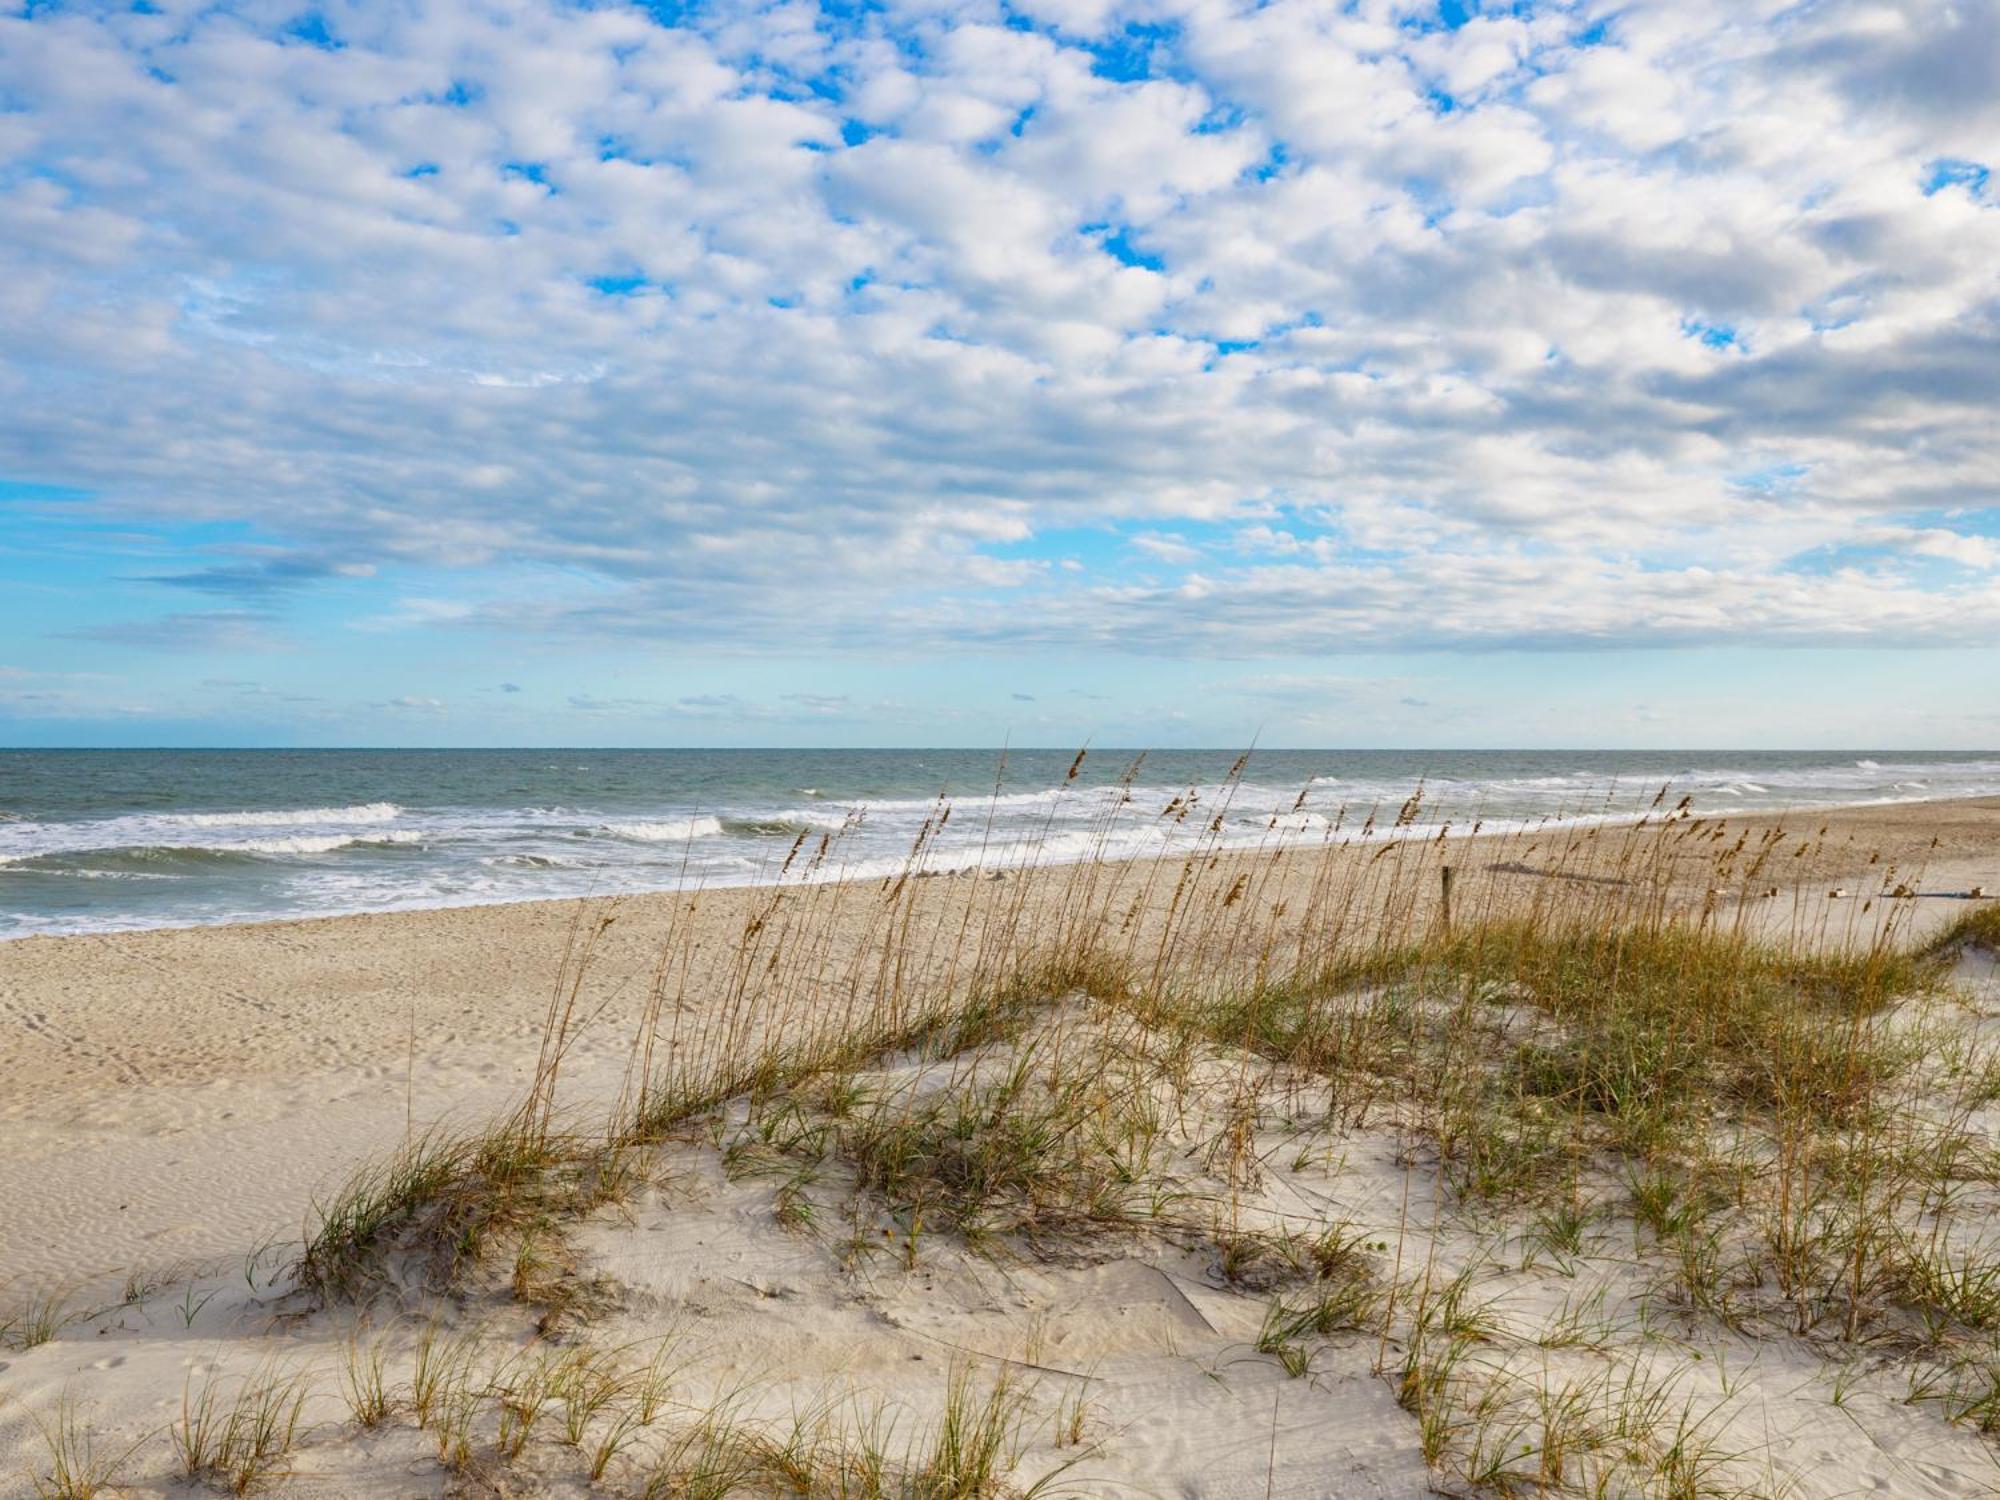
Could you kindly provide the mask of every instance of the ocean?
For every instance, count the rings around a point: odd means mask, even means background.
[[[1389,824],[1422,784],[1412,829],[1425,833],[1631,817],[1662,792],[1707,815],[2000,794],[2000,752],[1257,751],[1233,782],[1234,750],[1091,751],[1070,780],[1074,752],[971,750],[536,750],[0,751],[0,939],[875,874],[901,867],[928,819],[927,868],[1003,867],[1084,857],[1173,853],[1202,837],[1239,845],[1355,837],[1367,823]],[[937,831],[941,797],[952,813]]]

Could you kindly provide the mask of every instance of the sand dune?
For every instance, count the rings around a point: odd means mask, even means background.
[[[709,997],[736,987],[755,922],[792,922],[814,951],[759,981],[833,1006],[891,952],[913,988],[960,971],[984,943],[1058,929],[1083,894],[1140,952],[1161,933],[1219,971],[1247,961],[1239,929],[1187,918],[1184,873],[1121,865],[1018,874],[1009,881],[918,880],[885,908],[883,887],[821,888],[774,917],[757,890],[542,904],[10,943],[0,957],[0,1307],[57,1288],[83,1316],[37,1346],[1,1355],[0,1493],[48,1467],[41,1423],[71,1399],[102,1457],[135,1444],[118,1473],[138,1493],[172,1489],[166,1436],[189,1379],[279,1362],[316,1375],[285,1484],[310,1495],[399,1496],[501,1483],[438,1463],[432,1439],[403,1423],[357,1431],[334,1379],[354,1311],[307,1312],[285,1272],[312,1207],[353,1167],[445,1119],[476,1123],[512,1105],[529,1083],[550,1001],[590,943],[561,1097],[571,1119],[599,1119],[628,1076],[634,1027],[665,978],[673,1044],[699,1036]],[[751,1427],[818,1410],[824,1438],[886,1420],[908,1448],[942,1412],[951,1380],[1018,1382],[1025,1475],[1062,1466],[1071,1493],[1220,1495],[1420,1495],[1441,1477],[1384,1368],[1390,1335],[1314,1339],[1301,1373],[1259,1347],[1274,1293],[1219,1271],[1212,1229],[1073,1245],[1050,1257],[997,1257],[942,1235],[913,1253],[843,1240],[836,1180],[798,1189],[821,1228],[802,1234],[778,1220],[770,1176],[742,1173],[726,1145],[750,1118],[735,1106],[663,1153],[622,1208],[588,1216],[567,1243],[574,1274],[593,1287],[592,1343],[637,1352],[678,1337],[679,1402],[721,1404]],[[1803,1341],[1686,1320],[1635,1355],[1653,1315],[1630,1224],[1606,1218],[1563,1254],[1533,1253],[1520,1223],[1446,1210],[1395,1109],[1340,1130],[1337,1147],[1301,1157],[1289,1105],[1258,1114],[1244,1158],[1264,1163],[1253,1186],[1203,1164],[1228,1123],[1236,1076],[1291,1095],[1282,1069],[1216,1054],[1168,1132],[1177,1194],[1220,1196],[1262,1229],[1338,1221],[1363,1245],[1371,1285],[1400,1286],[1417,1245],[1437,1276],[1465,1270],[1492,1327],[1473,1352],[1501,1416],[1564,1379],[1658,1363],[1740,1493],[1755,1489],[1755,1462],[1799,1493],[1986,1494],[1996,1468],[1977,1429],[1895,1397],[1890,1378],[1857,1383]],[[1910,940],[1970,909],[1960,892],[2000,889],[2000,801],[1820,814],[1756,884],[1710,896],[1697,844],[1769,833],[1768,821],[1709,827],[1667,859],[1663,900],[1837,947],[1900,921]],[[1348,892],[1350,927],[1387,920],[1434,926],[1439,853],[1223,855],[1198,875],[1218,911],[1256,906],[1266,949],[1293,941],[1334,886]],[[1453,844],[1459,923],[1529,906],[1549,887],[1602,891],[1629,878],[1603,841]],[[449,1328],[533,1341],[518,1309],[460,1296],[432,1308]],[[1548,1325],[1592,1298],[1616,1355],[1546,1345]],[[377,1312],[384,1356],[405,1381],[420,1327]],[[552,1460],[507,1471],[503,1486],[577,1491],[576,1474]],[[1975,954],[1955,981],[1976,1016],[2000,997]],[[880,1087],[930,1087],[920,1062],[889,1059]],[[642,1487],[623,1456],[606,1473],[627,1494]],[[1885,901],[1886,875],[1929,895]],[[1369,873],[1403,863],[1406,881]]]

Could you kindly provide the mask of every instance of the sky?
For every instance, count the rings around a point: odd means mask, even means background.
[[[2000,727],[2000,0],[1665,0],[1489,5],[1460,0],[1075,0],[580,4],[544,0],[67,4],[0,0],[0,744],[1133,744],[1993,747]]]

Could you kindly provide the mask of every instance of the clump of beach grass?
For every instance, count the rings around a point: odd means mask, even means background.
[[[116,1491],[116,1477],[137,1445],[110,1454],[99,1446],[97,1433],[66,1391],[53,1414],[34,1418],[46,1457],[42,1467],[28,1476],[30,1487],[37,1500],[91,1500]]]
[[[1992,901],[1974,907],[1940,931],[1926,946],[1925,952],[1932,956],[1949,957],[1967,948],[1976,948],[1992,954],[2000,954],[2000,901]]]
[[[1480,852],[1415,830],[1416,803],[1332,823],[1354,847],[1306,869],[1289,849],[1224,850],[1224,812],[1190,795],[1158,816],[1200,832],[1186,858],[1127,865],[1101,857],[994,881],[926,882],[929,841],[955,810],[941,803],[901,873],[869,886],[806,878],[755,898],[720,969],[698,970],[690,922],[666,933],[615,1116],[595,1131],[558,1123],[558,1076],[589,1011],[579,998],[600,924],[578,918],[527,1100],[490,1130],[421,1136],[328,1200],[293,1272],[315,1301],[463,1291],[474,1271],[505,1265],[512,1296],[553,1305],[573,1272],[564,1235],[675,1150],[713,1149],[731,1176],[771,1178],[773,1219],[802,1234],[848,1219],[851,1250],[890,1248],[907,1268],[935,1244],[987,1256],[1064,1257],[1142,1235],[1209,1254],[1221,1286],[1262,1305],[1253,1347],[1302,1378],[1330,1340],[1367,1335],[1430,1463],[1459,1484],[1498,1493],[1742,1494],[1741,1469],[1687,1371],[1628,1359],[1591,1374],[1526,1361],[1602,1356],[1625,1332],[1600,1301],[1573,1303],[1532,1336],[1497,1348],[1499,1319],[1474,1303],[1472,1273],[1437,1273],[1437,1246],[1475,1220],[1495,1224],[1519,1265],[1571,1277],[1621,1230],[1650,1286],[1645,1315],[1706,1329],[1887,1349],[1932,1361],[1945,1411],[1984,1428],[1980,1344],[2000,1328],[2000,1253],[1978,1234],[2000,1172],[1975,1112],[1993,1097],[2000,1064],[1941,1002],[1951,955],[2000,941],[2000,907],[1973,911],[1935,942],[1912,948],[1868,907],[1768,903],[1775,871],[1825,856],[1812,837],[1741,833],[1662,802],[1637,826],[1533,829]],[[1016,1391],[957,1381],[926,1447],[891,1460],[868,1421],[849,1431],[821,1410],[780,1436],[715,1406],[656,1438],[665,1382],[643,1400],[615,1357],[513,1355],[489,1367],[427,1332],[407,1403],[448,1467],[515,1460],[542,1440],[574,1450],[590,1480],[627,1472],[643,1495],[785,1492],[967,1497],[1000,1493],[1025,1413]],[[1366,1236],[1332,1208],[1310,1225],[1271,1216],[1274,1160],[1338,1162],[1344,1140],[1385,1132],[1430,1218]],[[356,1420],[384,1420],[391,1404],[375,1364],[350,1389]],[[815,877],[836,867],[833,842],[800,838],[787,864]]]
[[[54,1340],[62,1330],[87,1316],[86,1311],[76,1303],[67,1288],[31,1292],[0,1319],[0,1349],[24,1352]]]
[[[218,1485],[239,1497],[281,1479],[287,1472],[287,1460],[299,1437],[305,1405],[313,1388],[309,1373],[266,1366],[233,1380],[211,1370],[196,1389],[192,1376],[184,1389],[179,1419],[168,1431],[183,1473],[190,1480]]]
[[[381,1338],[366,1339],[358,1322],[342,1345],[342,1357],[338,1372],[341,1393],[353,1421],[364,1430],[379,1427],[388,1420],[396,1407],[386,1369],[386,1355]]]

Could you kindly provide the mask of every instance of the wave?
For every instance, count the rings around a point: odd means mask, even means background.
[[[648,843],[663,842],[680,842],[723,834],[724,828],[721,819],[711,815],[701,815],[688,818],[656,821],[636,820],[600,824],[597,833],[631,841]]]
[[[124,849],[214,849],[277,853],[314,851],[278,847],[284,839],[313,837],[349,840],[371,837],[396,842],[405,836],[386,831],[361,833],[395,821],[404,810],[387,801],[345,806],[254,811],[133,813],[69,822],[12,821],[0,829],[0,859]],[[295,834],[279,832],[287,829],[312,830]]]
[[[724,832],[741,836],[794,838],[800,834],[840,833],[858,825],[859,814],[835,809],[788,809],[762,816],[731,816],[721,820]]]
[[[1122,799],[1124,789],[1114,786],[1056,786],[1035,791],[997,794],[972,788],[949,795],[855,799],[849,805],[852,810],[870,813],[905,813],[928,814],[943,803],[952,807],[958,815],[968,817],[986,810],[1013,810],[1087,801],[1098,804]],[[1170,789],[1158,788],[1163,797],[1173,795]],[[1136,796],[1152,789],[1133,789]]]
[[[642,785],[476,785],[453,779],[404,808],[386,800],[327,807],[269,806],[324,798],[328,783],[300,782],[268,791],[233,784],[221,797],[268,804],[260,810],[175,812],[106,807],[69,820],[0,822],[0,940],[38,930],[85,930],[652,890],[894,875],[990,872],[1083,860],[1182,855],[1204,849],[1272,849],[1581,826],[1658,816],[1687,794],[1698,817],[1728,817],[2000,793],[2000,758],[1986,751],[1946,760],[1889,753],[1887,763],[1850,752],[1792,759],[1687,750],[1595,770],[1544,757],[1299,760],[1243,780],[1172,781],[1158,769],[1143,781],[983,787],[956,775],[949,799],[923,794],[934,773],[923,766],[871,783],[872,796],[803,768],[781,778],[705,781],[698,815],[691,784],[664,777]],[[1396,826],[1396,813],[1421,782],[1426,794],[1410,826]],[[804,835],[809,852],[785,864],[790,844]],[[816,856],[821,835],[837,836],[831,854]],[[213,808],[215,783],[192,806]]]
[[[410,830],[392,831],[364,835],[307,835],[249,839],[227,844],[200,847],[210,848],[218,852],[276,855],[326,853],[349,847],[375,846],[382,847],[404,846],[419,843],[424,835]]]
[[[177,877],[171,872],[158,870],[78,867],[58,869],[49,872],[67,879],[129,881],[172,881]],[[0,867],[12,865],[26,865],[26,861],[0,858]],[[37,873],[30,869],[22,873]]]
[[[162,827],[278,827],[323,824],[383,823],[395,820],[403,810],[395,804],[384,801],[340,807],[246,811],[155,814],[150,821]]]
[[[210,862],[324,854],[347,848],[408,846],[421,842],[424,836],[414,831],[387,830],[369,834],[298,835],[211,842],[176,842],[104,845],[0,856],[0,865],[57,871],[71,865],[79,875],[88,867],[154,864],[164,862]]]

